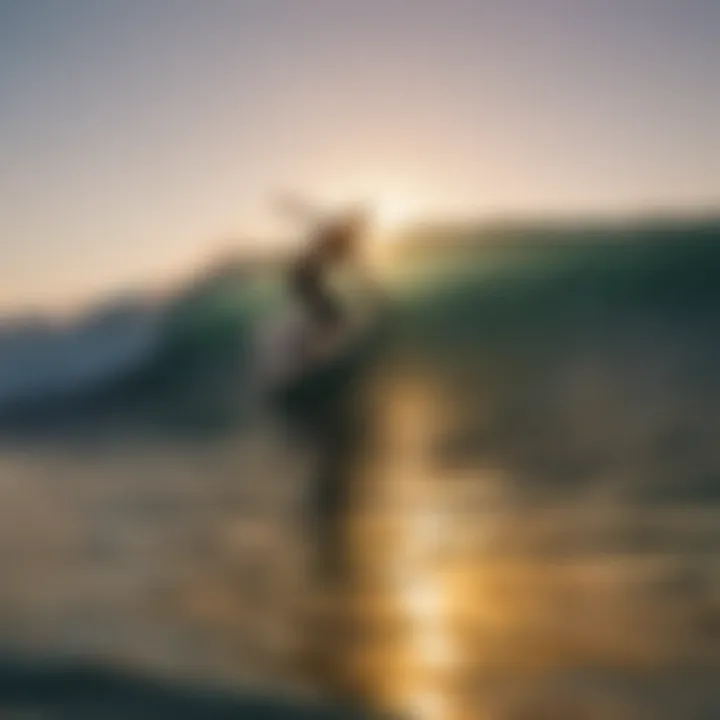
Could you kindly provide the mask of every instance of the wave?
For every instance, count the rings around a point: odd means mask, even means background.
[[[224,384],[229,380],[229,374],[241,375],[244,365],[244,354],[253,326],[252,317],[266,300],[254,279],[235,264],[224,263],[190,283],[168,298],[152,302],[139,298],[119,301],[94,310],[68,324],[54,325],[41,319],[15,321],[0,331],[0,416],[11,421],[47,415],[52,411],[72,412],[112,405],[129,405],[188,394],[196,385],[206,385],[225,369]]]
[[[102,315],[68,326],[44,326],[38,322],[7,328],[0,335],[0,408],[16,405],[22,402],[37,402],[43,399],[49,400],[84,392],[115,380],[132,369],[144,364],[156,351],[161,339],[162,312],[151,308],[143,308],[117,314]]]
[[[401,251],[398,262],[404,275],[391,290],[395,305],[397,344],[406,343],[406,351],[418,353],[478,344],[485,348],[512,335],[530,343],[550,343],[553,324],[582,326],[609,321],[641,305],[657,313],[683,312],[687,317],[720,307],[720,222],[688,223],[614,229],[608,226],[583,233],[574,228],[492,230],[491,239],[479,229],[472,240],[466,228],[457,240],[450,229],[438,230],[434,246],[417,257]],[[273,336],[283,322],[277,325],[280,284],[270,268],[254,269],[226,259],[163,301],[149,302],[137,297],[97,309],[72,324],[59,328],[39,321],[17,322],[0,330],[0,417],[38,417],[53,409],[72,414],[91,408],[139,408],[195,423],[199,417],[236,420],[248,395],[262,380],[257,371],[273,374],[272,363],[286,364],[291,352]]]

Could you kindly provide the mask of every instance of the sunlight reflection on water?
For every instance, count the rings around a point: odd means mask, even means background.
[[[526,478],[512,478],[504,468],[484,467],[481,459],[455,468],[437,453],[446,434],[459,426],[453,413],[462,412],[462,401],[451,402],[432,377],[403,373],[395,383],[383,386],[376,408],[379,417],[358,484],[363,489],[351,517],[357,642],[341,651],[355,674],[355,684],[372,704],[413,720],[458,720],[484,718],[643,718],[648,707],[660,717],[672,717],[671,706],[643,685],[653,677],[674,676],[673,691],[686,703],[682,682],[695,683],[708,697],[703,672],[693,675],[687,667],[715,667],[717,655],[693,630],[696,613],[713,612],[699,597],[716,593],[713,580],[705,587],[686,584],[698,557],[675,554],[670,536],[663,536],[661,528],[682,527],[697,510],[658,507],[620,495],[606,498],[590,489],[576,497],[566,492],[559,501],[538,503]],[[702,572],[713,573],[712,555]]]
[[[392,528],[391,541],[383,546],[362,534],[357,535],[355,545],[361,577],[383,579],[370,589],[380,597],[367,605],[386,607],[380,618],[390,618],[396,628],[383,627],[366,633],[383,644],[380,652],[369,653],[376,660],[364,682],[380,705],[417,720],[450,720],[458,716],[451,708],[454,702],[450,685],[464,661],[460,646],[454,634],[452,585],[447,582],[448,569],[452,562],[447,546],[453,535],[452,518],[447,516],[447,501],[442,495],[442,480],[432,462],[433,437],[444,418],[440,398],[432,394],[428,383],[407,378],[385,394],[385,411],[377,443],[380,458],[364,480],[365,498],[361,505],[363,517],[360,524],[369,532],[381,517]],[[360,618],[360,624],[372,622],[369,618]]]

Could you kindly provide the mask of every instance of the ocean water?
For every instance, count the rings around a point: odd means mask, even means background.
[[[260,403],[253,391],[252,338],[277,302],[215,280],[174,315],[172,331],[148,367],[97,393],[14,416],[5,423],[0,451],[0,577],[0,709],[10,717],[161,717],[157,698],[137,693],[137,681],[163,683],[164,710],[191,688],[215,687],[239,701],[218,707],[198,705],[194,717],[239,716],[247,692],[304,704],[324,701],[421,720],[552,718],[556,719],[715,718],[720,712],[717,682],[720,654],[720,380],[720,256],[717,227],[703,225],[567,238],[434,246],[394,258],[382,332],[335,365]],[[96,673],[120,674],[109,692]]]

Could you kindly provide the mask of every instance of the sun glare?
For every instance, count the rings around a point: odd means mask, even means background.
[[[391,198],[382,198],[375,203],[374,211],[376,226],[379,233],[386,235],[396,232],[402,228],[411,218],[413,214],[409,204],[400,200]]]

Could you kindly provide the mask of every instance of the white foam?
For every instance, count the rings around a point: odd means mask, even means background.
[[[78,321],[67,326],[22,326],[7,328],[0,332],[0,408],[18,402],[65,396],[92,389],[114,380],[123,374],[145,362],[156,348],[160,340],[159,323],[159,312],[144,307],[122,312],[112,312]]]

